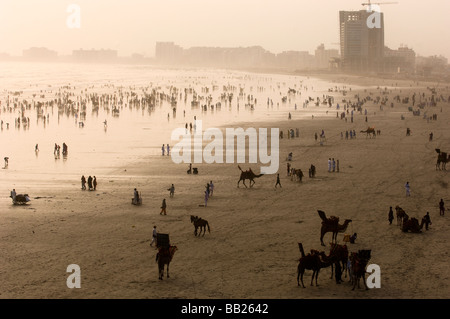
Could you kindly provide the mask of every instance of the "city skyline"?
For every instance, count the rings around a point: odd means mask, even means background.
[[[69,55],[73,50],[84,49],[110,49],[118,51],[119,56],[129,56],[135,53],[148,57],[155,57],[155,42],[171,41],[185,48],[194,47],[241,47],[260,46],[267,50],[276,54],[286,51],[305,51],[312,52],[323,42],[328,49],[339,49],[339,10],[364,10],[360,0],[349,0],[336,3],[322,0],[313,2],[288,0],[276,1],[259,1],[249,0],[242,3],[233,0],[227,1],[218,0],[213,2],[201,0],[177,1],[162,1],[158,0],[146,2],[135,0],[126,2],[117,0],[89,2],[84,0],[74,2],[80,10],[80,27],[68,28],[68,21],[75,12],[68,9],[73,2],[48,0],[37,3],[25,0],[3,1],[0,5],[0,53],[5,53],[15,56],[21,55],[23,50],[32,47],[46,47],[57,52],[61,55]],[[449,38],[445,34],[449,30],[446,15],[450,8],[450,3],[434,0],[430,0],[426,4],[421,1],[411,1],[381,6],[385,21],[385,45],[393,49],[405,45],[412,49],[420,56],[441,55],[450,59],[450,49],[443,39]]]

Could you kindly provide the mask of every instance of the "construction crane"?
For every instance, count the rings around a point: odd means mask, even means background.
[[[368,3],[362,3],[363,6],[367,6],[365,5],[369,6],[369,9],[372,5],[372,4],[376,5],[393,4],[398,4],[398,2],[387,2],[375,3],[371,3],[370,0],[368,0]]]

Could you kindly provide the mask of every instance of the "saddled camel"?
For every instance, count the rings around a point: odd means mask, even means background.
[[[339,224],[339,218],[334,216],[327,218],[325,212],[318,210],[319,216],[320,216],[322,220],[321,233],[320,239],[322,247],[326,245],[323,242],[323,238],[326,232],[332,232],[332,242],[336,243],[337,241],[337,234],[345,232],[347,228],[349,223],[353,221],[350,219],[346,219],[343,224]]]
[[[302,287],[305,288],[303,281],[303,275],[306,270],[312,270],[313,272],[311,280],[311,286],[313,285],[314,277],[316,282],[316,286],[318,286],[317,282],[319,273],[321,268],[328,267],[330,264],[321,260],[321,254],[316,250],[311,250],[311,254],[305,255],[303,248],[302,243],[298,243],[301,254],[298,265],[297,270],[297,278],[298,286],[300,286],[300,282],[301,280]]]
[[[345,277],[347,277],[348,268],[347,270],[347,268],[349,252],[347,247],[344,243],[344,245],[334,244],[336,243],[330,243],[331,246],[329,254],[327,257],[329,261],[331,264],[331,278],[333,278],[333,274],[334,270],[333,265],[336,262],[340,262],[342,265],[342,273],[346,272],[345,273]]]
[[[367,130],[362,130],[359,132],[368,134],[366,136],[366,137],[370,137],[372,133],[373,138],[374,137],[376,137],[376,133],[375,128],[371,127],[368,127]]]
[[[357,252],[352,252],[350,256],[351,265],[352,271],[352,278],[353,286],[352,290],[354,290],[357,284],[359,289],[360,287],[359,283],[361,278],[363,279],[363,283],[367,291],[368,288],[366,282],[365,276],[366,272],[366,267],[371,257],[371,250],[360,250]]]
[[[174,253],[178,250],[177,246],[171,246],[167,247],[160,247],[160,248],[156,256],[156,260],[154,261],[158,262],[159,278],[161,280],[163,280],[164,270],[164,265],[167,265],[167,278],[169,278],[169,265],[172,260]]]
[[[250,187],[252,187],[255,183],[254,178],[258,178],[262,176],[263,176],[263,174],[259,174],[259,175],[254,174],[252,170],[250,169],[244,172],[238,164],[238,168],[242,171],[241,172],[240,178],[237,184],[237,187],[239,187],[239,184],[241,180],[246,188],[247,188],[245,181],[246,179],[250,180]]]

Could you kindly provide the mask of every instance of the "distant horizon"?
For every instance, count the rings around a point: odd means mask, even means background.
[[[42,46],[33,46],[26,48],[22,48],[22,55],[14,55],[7,52],[0,52],[0,54],[6,54],[11,57],[23,57],[23,51],[28,50],[34,48],[41,48],[46,49],[50,51],[56,52],[58,57],[68,57],[73,55],[73,51],[84,50],[88,51],[92,50],[99,51],[103,50],[108,51],[117,51],[118,58],[122,58],[131,57],[134,55],[141,55],[145,58],[156,58],[155,53],[151,56],[147,56],[137,52],[132,52],[127,55],[121,55],[121,52],[117,50],[109,48],[82,48],[72,49],[70,53],[62,54],[56,50],[48,47]],[[259,47],[273,54],[277,55],[282,53],[291,51],[296,52],[307,52],[314,56],[314,52],[311,52],[307,50],[287,50],[280,52],[276,53],[269,50],[260,45],[238,46],[234,47],[228,46],[211,46],[202,45],[198,46],[194,46],[186,48],[182,47],[185,50],[192,48],[218,48],[223,49]],[[405,45],[402,47],[406,47],[413,50],[416,54],[416,57],[432,57],[436,56],[439,57],[441,56],[447,58],[450,64],[450,59],[441,53],[437,53],[429,55],[423,55],[416,51],[412,48]],[[390,47],[386,45],[385,46],[393,50],[397,50],[402,46],[396,47]],[[160,42],[172,42],[176,45],[179,45],[173,41],[157,41]],[[325,49],[330,50],[333,48],[327,47],[325,44]],[[320,43],[316,46],[319,46],[324,43]],[[340,55],[340,49],[337,49]]]
[[[365,9],[360,0],[331,1],[327,0],[308,1],[304,0],[248,0],[244,1],[230,0],[153,0],[149,1],[133,0],[101,0],[93,1],[45,0],[41,1],[17,0],[15,1],[0,1],[0,52],[15,56],[22,54],[22,50],[32,47],[46,47],[64,56],[79,48],[108,48],[118,51],[122,57],[137,53],[147,57],[155,56],[155,43],[164,41],[173,42],[184,48],[197,47],[242,47],[261,46],[266,50],[276,54],[286,51],[302,51],[313,52],[321,42],[329,49],[339,49],[339,11],[356,11]],[[450,36],[450,22],[447,17],[450,7],[450,1],[432,0],[425,2],[418,0],[399,1],[395,4],[381,5],[381,10],[384,14],[385,34],[385,45],[393,50],[405,45],[421,56],[441,55],[450,60],[450,46],[445,42]],[[79,13],[78,20],[73,17]]]

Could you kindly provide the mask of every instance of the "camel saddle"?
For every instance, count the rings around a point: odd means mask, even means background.
[[[327,218],[326,223],[329,224],[333,225],[337,225],[339,221],[339,217],[333,216],[329,216],[331,217]]]

